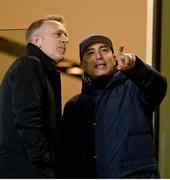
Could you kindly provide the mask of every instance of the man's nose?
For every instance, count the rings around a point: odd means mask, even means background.
[[[102,55],[100,51],[97,51],[96,57],[97,59],[101,59],[102,57]]]
[[[67,36],[63,34],[62,37],[62,42],[66,44],[70,41],[69,40]]]

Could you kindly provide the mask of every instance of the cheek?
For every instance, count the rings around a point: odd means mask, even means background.
[[[88,71],[88,69],[89,69],[87,65],[83,65],[82,68],[84,71]]]
[[[87,71],[92,70],[94,66],[93,63],[88,63],[90,62],[86,63],[85,63],[83,67],[84,70]]]
[[[109,65],[111,66],[115,66],[116,62],[116,58],[110,57],[109,60]]]
[[[112,73],[114,71],[115,67],[115,62],[113,62],[109,64],[109,69],[108,67],[109,71],[110,72]]]

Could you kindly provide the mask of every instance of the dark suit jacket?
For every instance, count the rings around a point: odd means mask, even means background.
[[[54,169],[56,161],[57,147],[57,124],[61,116],[61,96],[60,75],[58,71],[56,71],[55,64],[52,59],[51,59],[38,48],[32,44],[28,44],[26,48],[26,55],[20,58],[14,62],[7,72],[1,85],[0,92],[0,178],[27,178],[54,177]]]

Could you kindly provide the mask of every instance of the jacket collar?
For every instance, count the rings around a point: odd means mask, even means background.
[[[28,45],[26,47],[26,55],[30,55],[38,57],[48,70],[55,70],[56,72],[56,65],[54,60],[48,56],[39,48],[33,44],[32,43],[28,43]]]
[[[109,77],[96,80],[91,80],[90,77],[88,77],[89,79],[88,83],[87,83],[83,81],[82,88],[82,92],[88,92],[92,91],[96,89],[103,89],[103,90],[107,88],[113,88],[118,85],[124,83],[127,79],[127,78],[121,71],[115,70],[111,76]],[[90,80],[90,84],[89,82]]]

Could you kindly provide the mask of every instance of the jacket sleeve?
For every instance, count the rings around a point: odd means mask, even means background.
[[[138,88],[139,95],[143,101],[148,106],[153,110],[161,103],[166,94],[167,88],[167,82],[166,78],[162,75],[157,70],[150,66],[144,63],[137,57],[136,58],[136,62],[135,66],[131,69],[124,71],[124,73],[128,78],[129,79],[135,83]]]
[[[43,91],[43,81],[42,70],[39,62],[35,66],[31,60],[27,58],[28,59],[23,59],[23,61],[19,64],[15,70],[12,80],[13,97],[12,98],[13,111],[15,115],[14,122],[17,128],[19,134],[24,145],[24,148],[28,157],[34,165],[38,168],[46,168],[50,158],[47,144],[47,140],[44,133],[43,121],[42,117]]]

